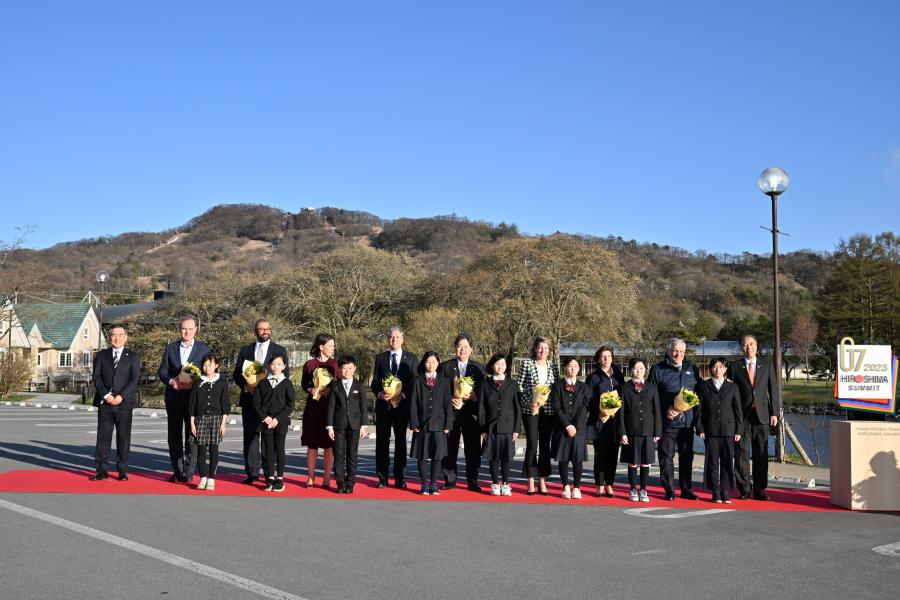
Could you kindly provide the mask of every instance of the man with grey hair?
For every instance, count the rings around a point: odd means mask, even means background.
[[[415,354],[402,350],[404,334],[400,326],[393,326],[387,332],[388,350],[376,355],[371,389],[375,397],[376,461],[376,469],[379,481],[376,487],[383,488],[387,486],[390,463],[390,439],[392,431],[395,439],[394,448],[394,469],[395,487],[402,489],[406,488],[405,471],[407,454],[406,443],[409,415],[409,399],[407,395],[411,392],[413,379],[418,369],[419,359]],[[397,377],[402,382],[402,389],[399,398],[386,397],[382,380],[390,375]]]
[[[667,357],[652,367],[647,385],[657,385],[660,405],[660,412],[663,416],[663,434],[659,441],[658,452],[662,484],[664,488],[666,500],[675,500],[674,457],[677,451],[679,463],[679,478],[678,483],[682,498],[694,500],[698,498],[692,490],[692,471],[695,417],[695,408],[682,413],[673,408],[675,398],[683,389],[692,391],[701,381],[698,369],[694,364],[685,358],[686,345],[683,339],[673,338],[667,342]]]
[[[189,442],[191,433],[189,410],[189,404],[193,382],[182,383],[177,379],[185,364],[190,363],[199,368],[203,357],[210,352],[209,346],[194,337],[198,331],[198,320],[193,317],[183,317],[179,323],[180,339],[169,343],[165,348],[158,372],[159,379],[166,386],[164,395],[168,426],[167,440],[173,473],[168,480],[172,482],[188,482],[192,480],[197,448]]]
[[[768,474],[768,440],[771,428],[778,426],[778,416],[781,405],[781,399],[777,384],[775,370],[767,363],[757,360],[757,340],[755,336],[748,334],[742,337],[741,344],[744,358],[729,364],[726,377],[734,382],[738,387],[744,416],[743,427],[734,460],[736,480],[741,500],[751,496],[751,470],[750,457],[752,452],[752,496],[758,500],[769,500],[765,490],[767,486]]]

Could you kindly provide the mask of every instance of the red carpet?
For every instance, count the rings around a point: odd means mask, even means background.
[[[169,483],[167,474],[143,471],[131,472],[127,482],[118,482],[112,473],[110,479],[97,482],[89,481],[90,472],[54,470],[16,470],[0,474],[0,492],[25,493],[118,494],[243,496],[332,499],[336,501],[355,500],[383,500],[437,502],[476,502],[628,507],[662,507],[674,509],[698,509],[725,508],[739,510],[800,511],[814,512],[841,511],[846,510],[830,504],[828,492],[819,490],[790,490],[768,489],[771,501],[735,500],[729,505],[711,503],[709,494],[703,490],[696,490],[701,500],[693,501],[678,499],[672,503],[662,500],[662,489],[650,488],[651,503],[628,502],[626,487],[619,485],[615,486],[616,498],[596,498],[593,494],[596,489],[592,484],[582,490],[585,495],[582,500],[567,500],[560,497],[562,487],[558,484],[549,484],[550,496],[526,496],[524,484],[512,484],[514,494],[510,497],[496,497],[459,488],[440,492],[439,496],[423,496],[418,493],[419,485],[411,480],[409,490],[399,490],[392,487],[381,489],[375,487],[376,479],[364,478],[358,481],[353,495],[337,495],[334,489],[326,490],[319,487],[308,489],[302,485],[305,477],[286,477],[286,490],[280,493],[265,492],[260,483],[256,487],[239,484],[244,475],[228,474],[217,478],[215,492],[195,490],[199,478],[192,484]],[[489,492],[489,484],[483,484],[483,489]]]

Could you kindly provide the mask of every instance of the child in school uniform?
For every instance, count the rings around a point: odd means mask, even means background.
[[[218,374],[218,359],[211,353],[202,358],[201,366],[202,374],[199,384],[195,384],[192,388],[189,403],[190,426],[192,434],[191,443],[197,446],[198,465],[201,478],[197,490],[215,490],[215,477],[218,460],[218,447],[226,431],[226,423],[230,410],[230,404],[228,390],[228,382]],[[209,455],[209,464],[207,468],[207,451]]]
[[[621,460],[628,463],[628,473],[630,488],[629,501],[649,502],[649,497],[646,491],[649,477],[649,468],[653,461],[654,447],[663,433],[657,386],[645,384],[646,364],[640,358],[633,358],[628,362],[632,379],[621,386],[621,394],[622,406],[616,415],[616,429],[622,445]],[[638,483],[638,465],[640,465],[640,478]]]
[[[479,423],[483,431],[483,454],[489,461],[492,482],[490,494],[496,496],[512,496],[509,481],[510,464],[515,454],[515,445],[521,422],[521,409],[519,403],[517,383],[506,376],[507,364],[505,357],[502,353],[495,353],[486,365],[488,377],[478,391]]]
[[[421,486],[421,494],[426,495],[439,495],[439,480],[443,459],[447,453],[447,437],[454,424],[455,412],[452,407],[452,385],[449,379],[440,376],[437,372],[441,360],[435,351],[428,351],[423,356],[419,364],[419,373],[412,383],[410,406],[409,426],[413,431],[410,456],[417,459]],[[430,471],[428,464],[431,460]]]
[[[565,377],[556,381],[551,388],[549,401],[557,421],[557,428],[554,439],[555,455],[563,487],[562,498],[581,499],[580,485],[583,472],[583,463],[587,457],[586,431],[588,408],[590,393],[588,386],[577,378],[581,366],[574,357],[567,357],[561,362]],[[573,465],[573,486],[569,488],[569,463]]]
[[[712,377],[699,383],[700,410],[696,428],[698,434],[705,442],[705,462],[704,473],[705,485],[712,493],[712,502],[731,504],[730,492],[735,486],[733,465],[734,457],[734,444],[741,439],[740,433],[743,429],[743,412],[737,385],[725,379],[727,367],[724,357],[715,357],[710,361],[709,366]]]
[[[361,382],[353,377],[357,368],[355,356],[345,355],[337,359],[340,378],[331,383],[327,399],[326,420],[326,431],[329,439],[333,441],[334,473],[337,484],[337,494],[353,494],[358,461],[358,441],[366,435],[368,416],[366,397]]]
[[[283,373],[288,360],[282,353],[276,353],[270,360],[268,377],[258,384],[254,390],[249,418],[256,418],[259,423],[265,450],[266,472],[270,474],[266,482],[266,491],[283,492],[284,486],[285,442],[290,423],[290,416],[295,403],[295,391],[292,383]]]

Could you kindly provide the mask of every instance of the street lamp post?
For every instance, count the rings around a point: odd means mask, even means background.
[[[772,255],[773,267],[774,317],[775,348],[774,353],[774,366],[778,396],[782,398],[782,358],[780,324],[780,300],[778,274],[778,238],[779,232],[777,222],[777,198],[787,189],[789,182],[788,175],[781,169],[777,167],[771,167],[763,171],[758,180],[759,189],[771,198],[772,214],[772,235],[773,251]],[[783,402],[779,411],[776,444],[776,450],[779,462],[785,461],[784,419]]]
[[[102,349],[102,336],[103,314],[103,303],[101,295],[105,288],[110,276],[108,272],[101,270],[96,273],[96,280],[100,287],[100,293],[98,293],[97,299],[99,312],[98,331],[98,336],[97,353]]]

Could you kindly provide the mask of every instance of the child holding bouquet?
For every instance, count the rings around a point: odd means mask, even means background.
[[[304,364],[300,388],[308,393],[302,417],[302,427],[301,444],[307,446],[307,474],[306,487],[313,487],[315,483],[319,448],[323,450],[324,465],[322,487],[328,490],[333,466],[333,442],[326,433],[327,389],[318,386],[323,382],[322,373],[330,374],[333,379],[337,379],[339,370],[335,357],[335,338],[327,333],[320,333],[316,337],[310,350],[311,358]]]
[[[447,437],[454,424],[455,413],[451,404],[452,386],[449,380],[437,374],[440,362],[437,352],[429,351],[424,354],[419,366],[419,375],[412,381],[409,421],[409,426],[413,433],[410,455],[418,461],[419,474],[421,481],[421,494],[426,495],[439,495],[438,481],[441,473],[441,462],[447,453]],[[427,462],[431,460],[430,471]]]
[[[479,423],[483,433],[483,454],[489,461],[492,482],[491,495],[511,496],[511,489],[509,485],[509,466],[515,454],[515,444],[520,426],[521,416],[518,398],[518,386],[510,379],[506,377],[507,364],[504,354],[496,353],[491,357],[486,368],[489,376],[478,391]]]
[[[201,365],[203,373],[198,384],[193,386],[189,404],[190,426],[192,435],[191,443],[197,446],[198,464],[201,479],[197,489],[204,490],[214,490],[218,458],[218,447],[226,431],[226,423],[230,410],[230,406],[227,381],[218,374],[218,359],[211,353],[203,357]],[[207,452],[209,456],[209,464],[207,468]]]
[[[266,471],[269,475],[267,482],[266,491],[282,492],[284,488],[285,442],[290,423],[290,416],[295,403],[295,394],[292,382],[284,376],[283,372],[288,360],[285,356],[279,353],[273,356],[269,364],[270,373],[268,378],[259,383],[254,390],[251,408],[262,432],[262,438],[265,450]]]
[[[649,497],[646,490],[649,477],[649,467],[653,460],[654,446],[662,435],[662,422],[660,414],[657,386],[645,384],[646,364],[640,358],[633,358],[628,362],[632,380],[621,386],[621,396],[622,406],[616,415],[617,433],[622,444],[622,462],[628,463],[628,475],[630,487],[629,501],[649,502]],[[640,465],[640,479],[638,483],[638,465]]]

